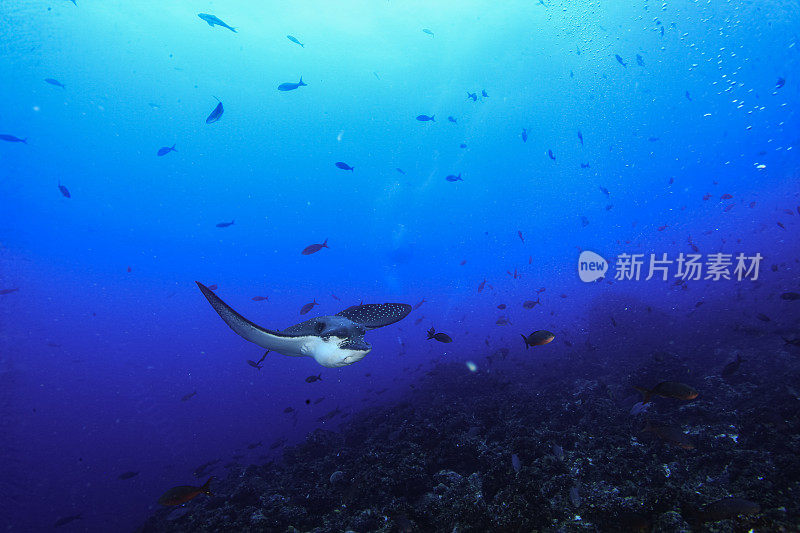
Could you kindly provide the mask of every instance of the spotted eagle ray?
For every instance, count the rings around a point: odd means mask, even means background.
[[[364,338],[366,331],[392,324],[405,318],[412,309],[412,305],[397,303],[371,304],[352,306],[334,315],[316,317],[284,329],[280,331],[263,328],[243,317],[200,282],[196,282],[202,293],[227,325],[241,337],[259,346],[287,356],[298,357],[311,356],[322,366],[333,368],[350,365],[362,359],[371,351],[372,347]]]

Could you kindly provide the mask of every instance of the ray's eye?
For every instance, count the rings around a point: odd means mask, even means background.
[[[324,330],[325,326],[324,322],[318,321],[315,325],[315,329],[316,333],[320,334]]]

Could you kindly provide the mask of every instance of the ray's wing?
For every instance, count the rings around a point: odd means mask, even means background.
[[[320,335],[314,329],[317,319],[313,318],[283,329],[281,333],[285,335],[296,336],[316,336]]]
[[[408,304],[396,303],[385,303],[383,304],[369,304],[352,306],[338,313],[337,316],[342,316],[369,329],[373,329],[389,325],[399,321],[406,317],[412,311],[412,306]]]
[[[294,333],[279,332],[260,327],[242,316],[229,306],[214,293],[200,282],[196,282],[202,293],[222,319],[232,330],[245,339],[262,347],[282,353],[288,349],[292,349],[297,342],[295,338],[302,335]]]

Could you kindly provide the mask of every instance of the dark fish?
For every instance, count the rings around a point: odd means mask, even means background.
[[[499,317],[496,321],[496,325],[510,325],[511,323],[509,319],[505,317]]]
[[[645,404],[649,403],[654,395],[686,401],[695,399],[698,395],[698,391],[685,384],[677,382],[664,381],[659,383],[652,389],[636,386],[633,387],[643,395],[642,403]]]
[[[449,121],[453,123],[457,123],[457,120],[452,116],[448,116],[448,121]]]
[[[797,346],[795,347],[800,347],[800,337],[798,337],[793,339],[789,339],[785,337],[781,336],[781,337],[785,342],[788,345]]]
[[[684,449],[694,449],[694,445],[687,435],[679,428],[673,427],[659,427],[653,426],[648,422],[645,428],[640,431],[644,432],[648,432],[654,435],[659,439]]]
[[[194,391],[194,392],[184,395],[181,399],[182,402],[185,402],[189,400],[197,394],[197,391]]]
[[[636,54],[636,60],[638,65],[643,67],[645,64],[643,59],[641,55],[640,54]]]
[[[781,294],[781,299],[788,301],[793,301],[800,300],[800,293],[794,292],[786,292]]]
[[[782,88],[785,84],[786,81],[785,78],[781,77],[779,77],[776,83],[776,90]]]
[[[627,64],[626,64],[621,56],[617,54],[615,54],[615,57],[619,64],[620,63],[623,67],[627,67]]]
[[[581,168],[590,168],[590,164],[588,163],[581,163]]]
[[[528,138],[528,136],[527,129],[525,128],[522,129],[521,137],[524,143],[525,142],[526,142]]]
[[[536,301],[534,301],[530,300],[526,301],[522,304],[523,308],[528,309],[533,309],[537,304],[541,304],[540,300],[538,297]]]
[[[318,304],[314,299],[311,303],[308,303],[302,306],[300,310],[300,314],[306,314]]]
[[[412,310],[415,310],[422,306],[426,301],[426,300],[424,297],[422,300],[413,306]]]
[[[467,147],[468,146],[464,143],[462,143],[458,146],[463,149]]]
[[[422,29],[422,33],[423,32],[433,37],[434,35],[433,31],[432,31],[429,29]]]
[[[174,143],[172,147],[164,147],[160,148],[157,152],[157,156],[163,156],[170,152],[175,151],[176,151],[175,147]]]
[[[468,91],[467,96],[468,94],[468,99],[472,99],[473,101],[477,101],[477,94],[475,93],[469,93]]]
[[[140,473],[137,471],[128,471],[123,473],[118,476],[118,479],[123,480],[131,479],[132,478],[138,475]]]
[[[448,335],[440,332],[438,333],[434,331],[436,330],[432,327],[427,333],[427,340],[433,339],[443,343],[448,343],[452,342],[452,338]]]
[[[422,114],[423,115],[418,115],[415,120],[422,121],[435,121],[435,115],[430,116]]]
[[[209,115],[206,120],[206,124],[216,123],[220,119],[224,112],[224,108],[222,102],[218,98],[214,97],[218,102],[217,106],[214,109]]]
[[[323,248],[329,248],[327,244],[327,238],[323,243],[319,244],[312,244],[303,249],[301,253],[303,255],[309,255],[317,252]]]
[[[582,215],[581,220],[582,227],[587,227],[585,226],[589,225],[589,221],[587,217],[583,216]]]
[[[692,101],[692,99],[688,90],[687,92],[686,90],[685,94],[685,98],[690,101]]]
[[[7,134],[0,134],[0,140],[8,142],[14,142],[27,144],[27,138],[23,139],[17,137],[13,135]]]
[[[321,375],[321,374],[317,375],[312,375],[305,378],[305,382],[307,383],[311,383],[322,380]]]
[[[783,225],[781,222],[777,222],[776,224],[783,229],[785,229],[784,223]]]
[[[482,292],[482,291],[484,288],[486,283],[486,279],[484,277],[484,280],[479,284],[478,289],[478,293]]]
[[[59,181],[58,186],[58,187],[63,197],[67,198],[71,198],[71,195],[69,191],[66,186],[62,185]]]
[[[214,285],[209,285],[208,288],[213,291],[217,290],[218,288],[217,284],[212,284]]]
[[[5,295],[10,294],[14,292],[19,291],[19,288],[12,288],[8,289],[0,289],[0,295]]]
[[[498,309],[503,310],[507,308],[506,304],[500,304],[496,306]]]
[[[60,518],[55,522],[53,527],[60,527],[79,519],[83,518],[82,514],[75,514],[77,515],[72,515]]]
[[[457,175],[449,175],[445,178],[448,182],[452,182],[463,181],[462,177],[461,179],[461,174]]]
[[[249,449],[251,450],[261,446],[262,445],[262,441],[257,441],[259,442],[252,443],[247,445],[247,449]]]
[[[540,346],[550,343],[556,337],[553,333],[546,330],[539,330],[532,333],[528,336],[521,334],[524,340],[526,348]]]
[[[351,166],[344,162],[336,162],[335,165],[338,169],[353,171],[354,167]]]
[[[518,230],[518,235],[523,244],[525,243],[524,238],[522,233],[521,230]]]
[[[768,322],[772,320],[769,317],[762,313],[756,313],[756,318],[764,322]]]
[[[287,39],[301,46],[302,47],[304,47],[304,44],[300,42],[297,38],[291,35],[286,35]]]
[[[209,24],[209,26],[214,27],[215,25],[223,27],[228,29],[236,33],[236,29],[233,27],[231,27],[225,23],[215,15],[201,13],[197,16]]]
[[[158,503],[165,506],[177,506],[187,502],[199,495],[202,494],[212,495],[209,486],[210,482],[215,478],[212,475],[202,487],[190,486],[178,486],[170,489],[166,492],[158,499]]]
[[[302,86],[308,86],[303,81],[301,76],[298,83],[292,83],[288,82],[280,84],[277,88],[280,91],[289,91],[297,89]]]
[[[551,160],[555,160],[556,158],[553,153],[551,149],[549,149],[548,152],[548,156]]]
[[[286,407],[283,412],[287,414],[295,411],[294,408],[290,407]]]
[[[598,187],[600,188],[601,192],[607,196],[610,196],[610,194],[608,190],[604,187],[602,186]]]
[[[258,364],[260,363],[248,359],[247,362],[247,364],[254,368],[261,370],[259,369],[263,368]]]
[[[288,441],[285,437],[281,437],[275,441],[270,445],[270,450],[274,450],[280,447]]]
[[[255,296],[250,299],[257,302],[260,301],[267,301],[268,299],[268,297],[260,296]]]
[[[332,298],[337,301],[341,301],[341,299],[334,294],[331,294]]]
[[[486,98],[490,97],[489,96],[485,90],[486,89],[482,90],[482,97]]]
[[[724,194],[719,198],[724,199],[731,199],[734,197],[731,194],[727,193],[725,194]]]
[[[725,365],[721,372],[721,376],[724,378],[729,377],[736,373],[739,369],[742,362],[744,361],[738,353],[734,361],[732,361]]]
[[[717,521],[735,518],[741,515],[759,514],[761,510],[760,505],[754,502],[739,498],[727,497],[707,505],[697,513],[697,517],[703,522]]]
[[[578,130],[577,135],[582,146],[584,145],[584,141],[583,136],[580,130]]]
[[[216,227],[221,228],[225,228],[235,224],[235,219],[229,222],[221,222],[216,224]]]
[[[45,78],[44,81],[49,84],[62,88],[66,88],[65,87],[62,83],[55,79],[51,78]]]
[[[398,168],[395,169],[400,173],[404,175],[406,174],[402,169],[398,167]]]
[[[660,138],[658,137],[649,137],[648,140],[650,142],[656,142],[660,140]]]

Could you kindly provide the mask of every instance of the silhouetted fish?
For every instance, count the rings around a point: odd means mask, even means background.
[[[435,121],[435,115],[430,116],[422,114],[423,115],[418,115],[415,120],[422,121]]]
[[[546,330],[539,330],[532,333],[527,337],[523,334],[521,334],[525,342],[526,348],[540,346],[550,343],[555,337],[553,333]]]
[[[636,60],[638,65],[641,66],[645,66],[644,61],[641,55],[640,54],[636,54]]]
[[[697,398],[699,393],[689,385],[677,382],[666,381],[658,383],[653,389],[637,386],[633,387],[643,395],[642,403],[646,404],[651,401],[651,397],[655,395],[675,399],[687,401]]]
[[[553,153],[551,149],[548,149],[548,156],[551,160],[555,160],[556,158]]]
[[[578,130],[577,133],[577,135],[582,146],[584,145],[584,141],[583,136],[580,130]]]
[[[627,67],[627,64],[626,64],[621,56],[617,54],[615,54],[615,57],[619,64],[620,63],[623,67]]]
[[[759,504],[745,499],[731,497],[727,497],[707,505],[696,514],[697,518],[702,522],[718,521],[736,518],[741,515],[748,515],[760,513],[761,509]]]
[[[307,383],[311,383],[322,380],[321,375],[322,374],[317,374],[319,375],[312,375],[305,378],[305,382]]]
[[[762,313],[756,313],[756,318],[764,322],[768,322],[772,320],[769,317]]]
[[[800,293],[794,292],[786,292],[781,294],[781,299],[788,301],[793,301],[800,300]]]
[[[422,33],[423,32],[433,37],[434,35],[433,31],[432,31],[429,29],[422,29]]]
[[[13,135],[7,134],[0,134],[0,140],[8,142],[13,142],[27,144],[27,138],[19,138]]]
[[[209,26],[214,27],[215,25],[223,27],[228,29],[236,33],[236,29],[228,25],[216,16],[209,14],[201,13],[197,16],[206,22],[207,22]]]
[[[303,249],[301,253],[303,255],[309,255],[317,252],[323,248],[329,248],[327,244],[327,237],[322,244],[312,244]]]
[[[776,83],[776,90],[782,88],[785,84],[786,81],[785,78],[781,77],[779,77]]]
[[[610,196],[610,194],[608,190],[604,187],[602,186],[598,187],[600,188],[601,192],[607,196]]]
[[[235,219],[229,222],[221,222],[216,224],[216,227],[219,228],[225,228],[235,224]]]
[[[160,148],[157,152],[157,156],[163,156],[170,152],[175,151],[176,151],[175,147],[175,143],[170,147],[164,147]]]
[[[690,101],[692,101],[692,99],[688,90],[687,92],[686,90],[685,94],[685,98]]]
[[[335,165],[338,169],[353,171],[354,167],[351,166],[344,162],[336,162]]]
[[[291,35],[286,35],[287,39],[301,46],[302,47],[304,47],[304,44],[300,42],[297,38]]]
[[[300,314],[302,315],[308,313],[312,308],[319,304],[314,300],[313,301],[302,306],[300,310]]]
[[[71,195],[69,191],[66,186],[62,185],[59,181],[58,186],[58,187],[62,195],[66,198],[71,198]]]
[[[206,124],[216,123],[220,119],[224,112],[224,108],[222,102],[218,98],[214,97],[218,102],[217,106],[214,109],[209,115],[206,120]]]
[[[434,331],[436,330],[432,327],[427,333],[427,340],[433,339],[443,343],[452,343],[452,339],[449,335],[440,332],[438,333]]]
[[[525,128],[522,129],[521,137],[524,143],[525,142],[526,142],[528,138],[528,136],[527,129]]]
[[[457,123],[457,120],[452,116],[448,116],[448,121],[449,121],[453,123]]]
[[[481,93],[482,97],[486,98],[490,97],[489,96],[485,90],[484,88]]]
[[[259,370],[262,368],[259,364],[258,362],[251,360],[246,360],[246,361],[248,365]]]
[[[131,479],[132,478],[138,475],[140,473],[137,471],[129,471],[123,473],[118,476],[118,479],[123,480]]]
[[[14,292],[19,291],[19,288],[12,288],[8,289],[0,289],[0,295],[5,295],[10,294]]]
[[[523,244],[524,244],[525,241],[522,233],[521,230],[518,230],[518,235]]]
[[[536,301],[532,301],[530,300],[526,301],[522,304],[523,308],[528,309],[533,309],[537,304],[541,304],[540,300],[538,297]]]
[[[289,91],[294,90],[302,86],[308,86],[303,81],[301,76],[298,83],[293,83],[287,82],[281,84],[277,87],[279,91]]]
[[[482,292],[482,291],[484,288],[486,283],[486,279],[484,277],[484,280],[479,284],[478,289],[478,293]]]
[[[477,93],[469,93],[468,91],[467,96],[468,94],[468,99],[472,99],[473,101],[477,101]]]
[[[463,181],[462,177],[461,179],[461,174],[457,175],[447,175],[445,179],[449,182]]]
[[[402,169],[398,167],[397,169],[396,167],[396,171],[404,175],[406,174]]]
[[[426,301],[426,300],[424,297],[423,299],[412,307],[412,310],[415,310],[422,306]]]
[[[252,300],[257,302],[262,301],[267,301],[268,299],[268,297],[260,296],[255,296],[251,298]]]
[[[685,449],[693,449],[695,446],[686,434],[684,434],[680,428],[672,427],[659,427],[653,426],[648,422],[645,428],[640,431],[644,432],[648,432],[654,435],[661,440]]]
[[[44,81],[49,84],[62,88],[66,88],[65,87],[62,83],[55,79],[51,78],[45,78]]]
[[[721,372],[721,376],[724,378],[730,377],[738,371],[740,367],[742,362],[744,361],[738,353],[734,361],[732,361],[725,365]]]
[[[79,519],[83,518],[82,514],[75,514],[77,515],[72,515],[60,518],[55,522],[53,527],[60,527]]]
[[[165,506],[174,506],[181,505],[191,500],[201,494],[213,495],[208,487],[214,478],[212,475],[202,487],[188,486],[178,486],[168,490],[158,499],[158,503]]]
[[[194,392],[184,395],[181,399],[182,402],[188,401],[189,400],[197,394],[197,391],[194,391]]]

